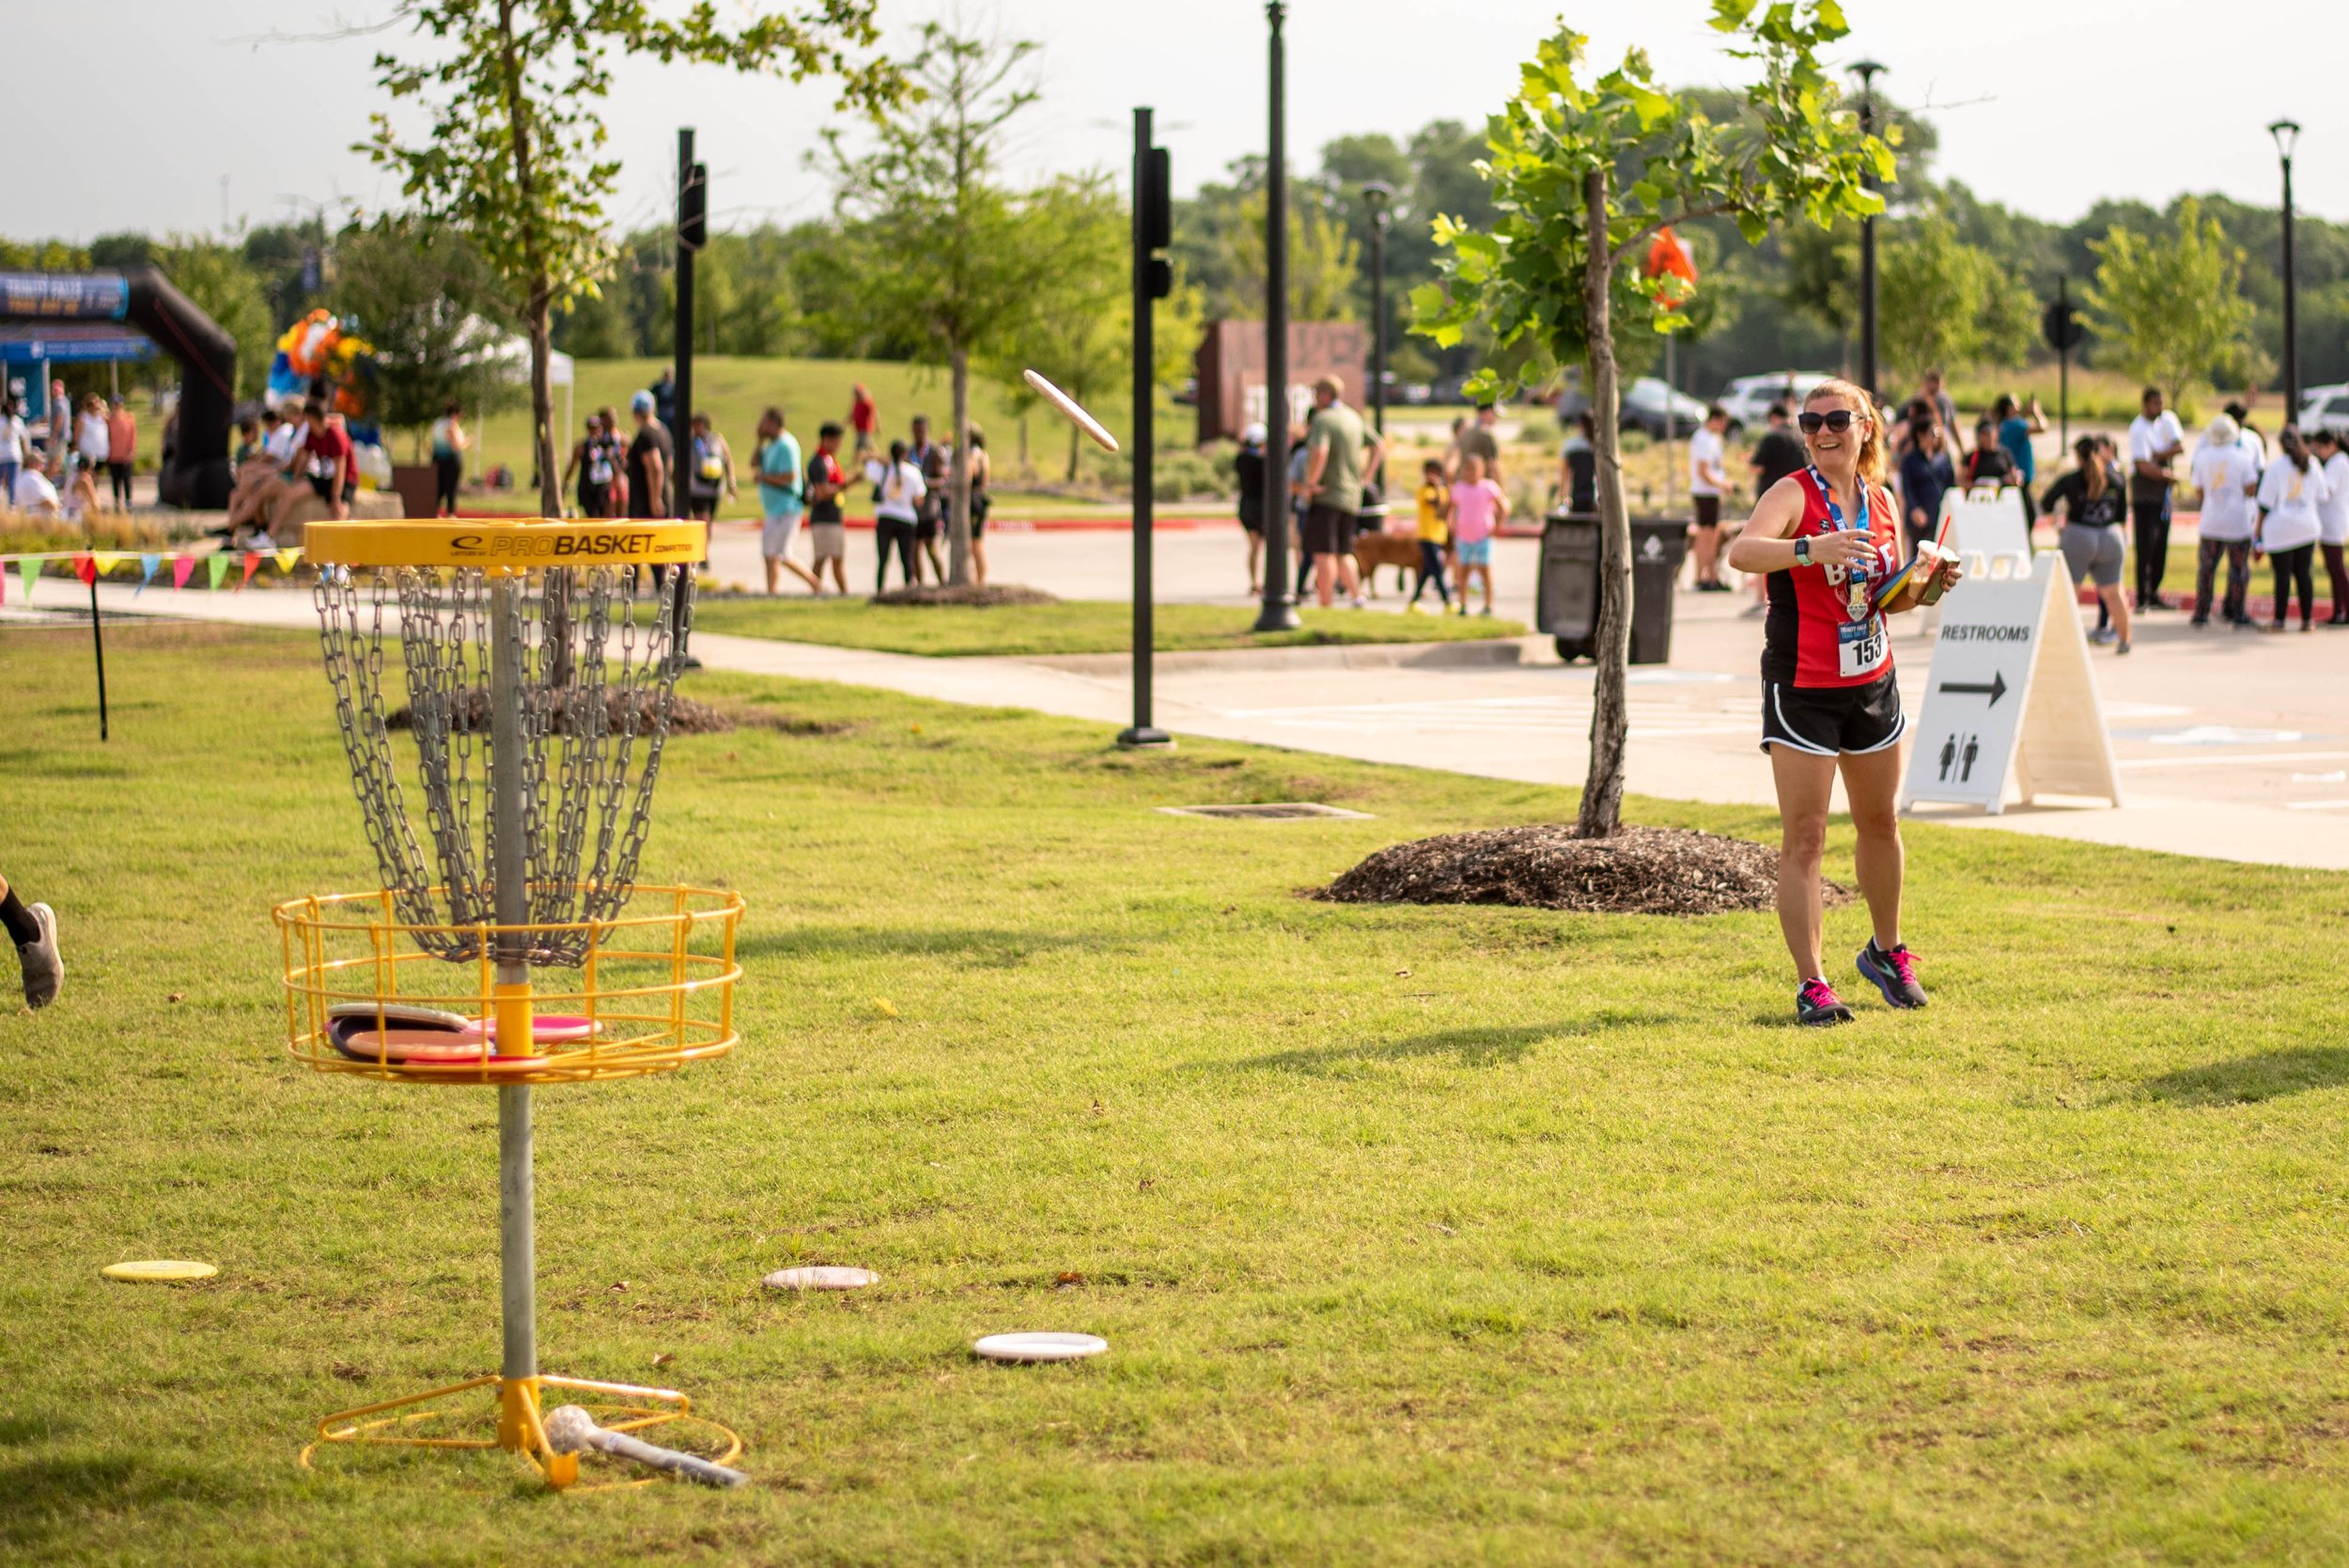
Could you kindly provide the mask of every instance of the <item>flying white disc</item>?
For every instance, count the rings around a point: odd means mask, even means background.
[[[1025,381],[1098,445],[1112,453],[1119,452],[1119,442],[1097,420],[1071,397],[1033,368],[1023,371]]]
[[[101,1268],[104,1277],[117,1281],[134,1282],[179,1282],[210,1278],[218,1272],[215,1265],[203,1262],[157,1260],[117,1263]]]
[[[1021,1332],[988,1336],[976,1341],[972,1349],[980,1358],[1007,1362],[1055,1362],[1080,1359],[1102,1354],[1110,1347],[1105,1340],[1092,1335],[1067,1332]]]
[[[762,1281],[767,1287],[783,1290],[848,1290],[864,1287],[878,1282],[878,1275],[866,1269],[846,1266],[817,1265],[785,1268],[767,1275]]]

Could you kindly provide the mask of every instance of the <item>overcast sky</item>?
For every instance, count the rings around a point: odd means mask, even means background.
[[[1890,67],[1886,87],[1930,113],[1941,131],[1938,168],[1987,197],[2046,219],[2073,219],[2103,194],[2161,202],[2185,190],[2274,203],[2279,173],[2265,122],[2287,116],[2306,125],[2295,179],[2302,210],[2349,219],[2349,107],[2339,8],[2313,0],[2279,0],[2248,9],[2222,43],[2202,25],[2209,9],[2163,0],[1843,1],[1855,30],[1844,59],[1870,55]],[[389,14],[390,0],[107,0],[107,4],[10,7],[6,98],[24,162],[0,191],[0,233],[80,240],[119,229],[213,231],[229,223],[277,221],[324,204],[393,205],[396,187],[350,148],[382,101],[369,66],[378,46],[408,47],[400,34],[326,42],[253,43],[255,34],[313,32]],[[1008,36],[1039,39],[1042,101],[1020,120],[1019,163],[1028,171],[1124,167],[1134,105],[1153,105],[1183,191],[1265,145],[1265,9],[1253,0],[980,0],[963,12]],[[1518,63],[1555,23],[1561,0],[1293,0],[1289,23],[1289,137],[1294,166],[1312,167],[1322,142],[1347,132],[1408,132],[1438,116],[1478,121],[1506,99]],[[607,120],[625,170],[614,219],[624,228],[657,220],[668,197],[677,125],[696,127],[721,226],[816,216],[829,205],[827,179],[802,158],[831,116],[831,92],[692,67],[623,66]],[[1605,64],[1636,40],[1676,83],[1728,83],[1730,67],[1704,23],[1709,0],[1577,6]],[[884,23],[900,41],[951,0],[880,0]],[[750,0],[718,0],[721,13],[748,11]]]

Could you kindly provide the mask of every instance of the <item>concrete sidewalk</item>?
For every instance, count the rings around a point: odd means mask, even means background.
[[[2130,657],[2095,649],[2093,664],[2128,797],[2123,806],[2017,806],[1996,819],[1968,809],[1924,808],[1920,818],[2250,862],[2349,869],[2349,631],[2277,635],[2189,629],[2177,613],[2144,617]],[[1493,647],[1305,648],[1164,656],[1157,663],[1155,722],[1173,732],[1522,781],[1573,785],[1584,775],[1593,672],[1558,664],[1543,638]],[[1768,806],[1774,800],[1768,763],[1758,748],[1760,623],[1744,615],[1745,596],[1680,594],[1672,664],[1632,672],[1629,787],[1657,797]],[[1127,661],[1113,657],[941,660],[703,633],[693,649],[712,668],[865,685],[953,702],[1028,707],[1102,725],[1104,741],[1131,716]],[[1117,598],[1131,562],[1122,535],[1059,535],[997,540],[996,579],[1035,582],[1066,597]],[[101,584],[105,612],[313,629],[316,617],[308,593],[286,588],[216,593]],[[1238,531],[1174,536],[1160,541],[1159,576],[1169,599],[1230,604],[1236,620],[1250,614]],[[1503,613],[1531,620],[1533,544],[1506,540],[1499,552]],[[1921,691],[1932,646],[1924,624],[1906,616],[1893,647],[1912,712]],[[87,600],[78,582],[44,580],[35,603],[69,613]],[[721,533],[714,575],[723,581],[731,550]]]

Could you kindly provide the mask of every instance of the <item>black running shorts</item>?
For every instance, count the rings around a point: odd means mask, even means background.
[[[1357,531],[1357,513],[1342,508],[1315,505],[1306,512],[1302,533],[1303,551],[1309,556],[1324,554],[1343,555],[1351,553]]]
[[[1762,747],[1766,752],[1776,744],[1818,756],[1877,753],[1897,744],[1906,726],[1895,675],[1889,670],[1875,680],[1865,685],[1837,688],[1803,688],[1765,680]]]

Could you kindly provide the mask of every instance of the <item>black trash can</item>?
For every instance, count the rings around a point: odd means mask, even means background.
[[[1595,515],[1558,512],[1546,518],[1537,586],[1536,621],[1538,630],[1551,635],[1560,659],[1594,658],[1598,610],[1599,523]],[[1680,519],[1635,518],[1630,520],[1633,592],[1629,660],[1637,664],[1669,661],[1676,579],[1686,557],[1688,521]]]

